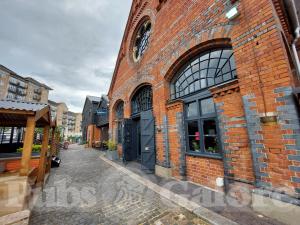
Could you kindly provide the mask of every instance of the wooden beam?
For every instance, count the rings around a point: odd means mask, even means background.
[[[55,149],[56,147],[55,132],[55,128],[52,128],[51,137],[50,155],[50,157],[49,157],[47,166],[46,171],[47,173],[50,172],[51,167],[51,163],[52,157],[54,154]]]
[[[42,117],[48,113],[49,113],[49,107],[48,106],[46,107],[41,110],[37,112],[36,113],[35,117],[35,121],[37,121]]]
[[[44,179],[45,175],[45,170],[47,162],[47,155],[48,149],[49,135],[49,131],[50,127],[49,126],[45,126],[43,131],[43,135],[42,146],[40,155],[39,166],[38,170],[37,183],[42,186],[43,186]]]
[[[35,115],[35,112],[29,111],[16,110],[6,109],[0,109],[0,114],[11,114],[26,115]]]
[[[26,127],[25,137],[24,142],[22,155],[20,172],[20,176],[27,176],[29,172],[30,168],[30,164],[32,149],[33,142],[34,136],[35,124],[36,126],[35,117],[33,116],[29,117],[28,116]]]

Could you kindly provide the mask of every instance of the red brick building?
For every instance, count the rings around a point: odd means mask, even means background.
[[[215,189],[223,191],[235,185],[246,185],[257,190],[281,192],[286,197],[299,198],[300,188],[300,130],[297,95],[299,84],[299,59],[296,53],[299,43],[296,36],[299,25],[297,18],[297,12],[291,0],[209,0],[205,1],[195,0],[134,0],[132,6],[120,50],[109,93],[110,105],[110,136],[119,141],[118,149],[124,160],[140,160],[144,169],[155,170],[157,174],[164,175],[170,174],[176,178],[185,179]]]

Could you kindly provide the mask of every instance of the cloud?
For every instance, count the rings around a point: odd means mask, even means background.
[[[66,102],[71,111],[81,111],[83,106],[86,95],[99,95],[107,93],[130,8],[131,0],[17,0],[0,0],[0,11],[1,16],[0,25],[0,46],[1,52],[0,63],[20,74],[26,76],[31,76],[55,89],[50,94],[50,99],[57,101],[62,101]]]

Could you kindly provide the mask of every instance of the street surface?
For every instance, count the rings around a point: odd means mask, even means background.
[[[175,225],[175,224],[182,225],[206,225],[208,224],[193,214],[169,201],[149,189],[145,186],[129,177],[108,164],[99,158],[100,152],[95,150],[86,150],[81,146],[75,145],[71,145],[69,150],[62,150],[61,155],[62,163],[60,167],[52,170],[49,180],[33,209],[29,225],[96,225],[101,224],[105,225],[124,224],[132,225],[136,224]]]

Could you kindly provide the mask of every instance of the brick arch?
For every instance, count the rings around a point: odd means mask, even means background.
[[[231,47],[231,40],[228,38],[221,38],[219,39],[215,39],[203,42],[189,49],[180,56],[172,61],[171,65],[164,76],[164,78],[169,84],[173,78],[178,70],[187,62],[192,58],[203,52],[216,48],[227,47]]]
[[[153,41],[152,36],[154,32],[155,28],[155,15],[154,11],[149,8],[147,8],[140,14],[139,18],[140,18],[138,22],[137,23],[133,23],[128,35],[128,37],[125,49],[127,61],[128,65],[129,65],[132,67],[137,67],[139,66],[141,61],[143,61],[143,56],[139,62],[134,62],[133,58],[132,57],[132,52],[133,40],[138,30],[142,23],[143,23],[147,20],[150,20],[151,22],[151,35],[149,40],[149,44],[148,48],[151,48],[152,42]]]
[[[129,92],[127,92],[131,94],[128,96],[128,102],[130,103],[133,97],[137,92],[137,91],[144,86],[151,86],[153,90],[153,84],[149,82],[141,82],[141,83],[131,88]]]
[[[134,96],[139,90],[145,86],[151,86],[152,90],[152,94],[153,92],[153,84],[148,82],[144,82],[140,83],[139,85],[137,85],[130,89],[130,93],[129,91],[130,95],[128,97],[128,105],[130,109],[130,111],[129,109],[130,113],[132,112],[131,105],[131,101]]]
[[[116,116],[115,117],[115,113],[116,107],[117,107],[119,103],[123,102],[125,105],[125,101],[122,99],[119,99],[115,100],[112,104],[112,109],[111,107],[112,111],[111,113],[113,120],[114,120]]]

